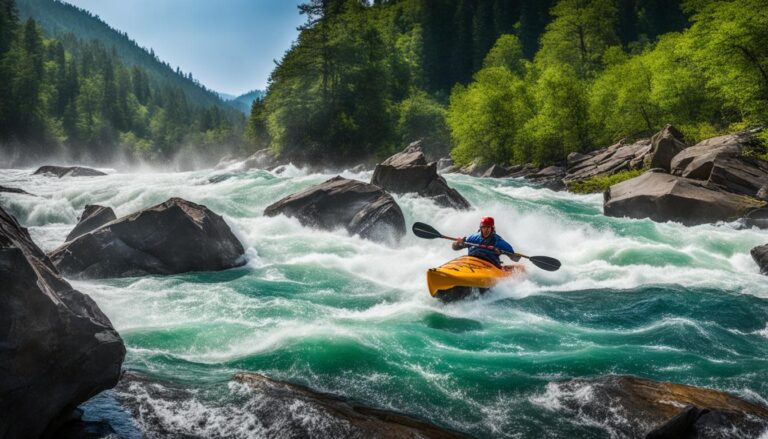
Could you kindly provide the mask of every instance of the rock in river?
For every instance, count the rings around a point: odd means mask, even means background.
[[[37,169],[32,175],[43,174],[50,174],[61,178],[66,176],[69,177],[92,176],[101,176],[108,175],[100,171],[89,168],[76,166],[72,167],[50,166],[43,166]]]
[[[78,223],[68,235],[64,241],[70,241],[75,238],[91,231],[117,218],[114,212],[111,208],[97,205],[86,205]]]
[[[63,275],[87,278],[125,277],[147,274],[170,274],[194,271],[209,271],[226,269],[245,264],[244,249],[222,217],[203,206],[178,198],[172,198],[163,203],[110,222],[92,231],[67,242],[50,254],[52,260]]]
[[[754,208],[761,207],[763,203],[744,196],[708,188],[701,182],[652,170],[632,179],[611,186],[604,194],[604,212],[607,216],[638,218],[649,218],[655,221],[674,221],[689,225],[735,220]]]
[[[284,198],[267,207],[264,212],[268,217],[280,214],[298,218],[302,224],[330,230],[343,227],[351,234],[358,234],[364,238],[391,243],[399,240],[405,233],[405,223],[402,211],[392,197],[377,186],[370,184],[337,176],[326,181]]]
[[[762,274],[768,275],[768,244],[758,246],[751,249],[751,254],[753,258],[760,268]]]
[[[768,426],[768,409],[762,406],[716,390],[668,382],[661,382],[632,376],[611,375],[593,379],[579,379],[558,383],[549,383],[548,392],[566,412],[577,413],[581,422],[603,426],[611,437],[640,438],[697,438],[758,437]]]
[[[421,196],[431,198],[438,204],[445,207],[451,207],[457,209],[469,209],[471,204],[457,191],[449,187],[443,177],[437,174],[437,162],[428,163],[421,149],[420,142],[415,142],[406,147],[403,151],[392,156],[383,162],[377,165],[370,183],[393,193],[417,193]]]
[[[50,435],[69,415],[80,404],[103,390],[113,387],[118,381],[125,352],[124,343],[111,323],[91,298],[73,289],[59,274],[49,259],[32,241],[27,231],[18,224],[15,219],[0,208],[0,311],[0,438],[35,438],[45,434]]]

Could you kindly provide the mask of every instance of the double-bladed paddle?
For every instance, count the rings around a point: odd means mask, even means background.
[[[487,246],[479,244],[465,242],[464,245],[470,246],[474,246],[496,251],[509,256],[517,256],[529,259],[536,266],[544,270],[551,271],[555,271],[559,269],[561,265],[560,261],[554,258],[546,256],[528,256],[523,254],[507,252],[492,246]],[[420,238],[429,239],[434,239],[439,238],[456,241],[456,238],[443,235],[430,225],[419,222],[415,222],[412,227],[413,233]]]

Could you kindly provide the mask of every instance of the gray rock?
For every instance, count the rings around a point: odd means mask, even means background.
[[[14,193],[28,195],[33,196],[37,196],[35,195],[27,192],[19,188],[0,186],[0,193],[4,192],[9,193]]]
[[[51,259],[62,274],[83,278],[127,277],[148,274],[171,274],[192,271],[207,271],[228,269],[244,264],[244,249],[222,218],[203,206],[178,198],[172,198],[163,203],[110,222],[88,233],[67,242],[50,254]]]
[[[675,156],[687,147],[683,140],[683,135],[671,125],[667,124],[662,130],[654,135],[651,139],[651,149],[648,155],[648,159],[651,168],[660,168],[665,169],[668,173],[670,170],[670,163],[673,157]]]
[[[454,162],[451,158],[443,157],[445,158],[440,158],[437,162],[437,168],[438,172],[442,172],[447,169],[454,166]]]
[[[476,162],[473,162],[468,165],[462,167],[457,171],[460,173],[471,176],[478,177],[482,176],[486,171],[487,167],[480,164]]]
[[[524,177],[531,180],[532,180],[542,185],[542,187],[555,191],[565,190],[566,186],[563,180],[565,176],[565,168],[558,166],[548,166]]]
[[[621,171],[641,169],[644,165],[647,156],[651,150],[652,145],[650,139],[643,139],[631,144],[626,144],[622,141],[607,148],[583,154],[575,153],[570,154],[567,161],[566,175],[562,178],[566,184],[576,181],[584,180],[598,176],[609,176]]]
[[[768,201],[768,183],[761,186],[761,187],[756,194],[755,197],[761,200]]]
[[[763,204],[756,204],[754,199],[708,188],[702,182],[657,172],[646,172],[640,176],[611,186],[604,196],[604,215],[618,217],[649,218],[655,221],[674,221],[689,225],[693,225],[738,219],[751,210]]]
[[[471,204],[457,191],[449,187],[444,178],[437,174],[436,162],[427,163],[419,142],[414,142],[401,152],[390,157],[383,162],[377,165],[372,176],[371,183],[393,193],[416,193],[425,197],[431,198],[438,204],[445,207],[451,207],[457,209],[469,209]]]
[[[91,298],[73,289],[59,274],[49,259],[32,241],[27,231],[18,224],[15,219],[0,208],[0,303],[0,405],[0,438],[33,438],[51,434],[64,422],[75,407],[101,391],[111,388],[118,382],[126,347],[108,319]]]
[[[483,173],[481,177],[488,178],[503,178],[509,176],[511,173],[509,169],[499,165],[494,164],[490,167]]]
[[[76,167],[45,166],[42,166],[35,171],[32,175],[43,174],[48,174],[56,176],[60,178],[65,177],[96,176],[103,176],[108,174],[90,168],[74,166]]]
[[[224,416],[231,415],[232,419],[225,419],[230,432],[247,433],[247,437],[268,438],[348,438],[393,439],[440,438],[451,439],[468,438],[462,434],[398,412],[363,405],[358,401],[347,400],[339,396],[316,391],[304,386],[276,380],[254,373],[237,373],[228,385],[237,395],[236,400],[225,404],[220,409]],[[155,438],[219,437],[226,436],[218,422],[211,422],[210,414],[190,408],[190,403],[199,399],[198,392],[176,382],[161,382],[126,372],[114,392],[121,406],[136,418],[141,420],[142,432],[146,437]],[[185,423],[167,422],[169,413],[184,417]],[[231,425],[240,420],[245,421],[244,425]],[[190,425],[196,427],[190,431]]]
[[[720,391],[667,382],[659,382],[636,377],[611,375],[594,379],[578,379],[550,385],[559,403],[566,413],[578,413],[582,421],[590,421],[605,428],[611,437],[640,438],[651,432],[668,433],[676,428],[687,433],[695,430],[696,436],[674,436],[682,438],[689,437],[710,438],[733,437],[758,437],[768,426],[768,409]],[[682,418],[673,419],[686,411],[690,412]],[[695,412],[685,408],[690,406],[696,407]],[[590,398],[583,398],[584,394],[589,394]],[[664,429],[665,424],[670,428]]]
[[[750,133],[746,132],[739,133],[716,137],[704,140],[682,151],[675,156],[670,163],[671,173],[683,177],[701,180],[708,180],[713,166],[713,162],[719,157],[731,157],[740,156],[744,148],[745,144],[752,136]]]
[[[744,218],[744,226],[749,228],[753,227],[757,227],[761,229],[768,229],[768,208],[761,208],[750,211],[746,214]]]
[[[117,218],[114,212],[111,208],[97,205],[86,205],[83,212],[80,217],[78,223],[68,235],[64,241],[70,241],[75,238],[89,232],[94,230],[99,227]]]
[[[752,257],[760,268],[761,273],[768,276],[768,244],[763,245],[752,248],[750,252]]]
[[[378,186],[337,176],[326,181],[284,198],[266,208],[264,214],[268,216],[284,215],[298,218],[302,224],[329,230],[344,227],[350,234],[357,234],[366,239],[391,243],[397,242],[405,233],[405,221],[402,211],[392,197]]]
[[[522,165],[517,165],[513,166],[509,169],[510,173],[508,177],[513,178],[524,178],[536,173],[539,172],[539,168],[534,165],[529,163]]]

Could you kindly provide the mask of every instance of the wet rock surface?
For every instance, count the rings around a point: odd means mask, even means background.
[[[630,376],[612,375],[595,379],[578,379],[549,385],[548,392],[556,396],[558,403],[582,421],[603,426],[613,437],[642,438],[653,431],[656,438],[666,437],[693,438],[758,437],[768,426],[768,409],[762,406],[720,391],[667,382],[661,382]],[[675,432],[683,433],[679,436],[668,436]],[[673,419],[682,413],[681,419]]]
[[[117,218],[114,212],[111,208],[97,205],[86,205],[83,212],[80,217],[78,223],[68,235],[64,241],[70,241],[79,236],[94,230],[99,227]]]
[[[199,437],[214,438],[235,437],[328,438],[444,438],[451,439],[469,437],[459,433],[397,412],[369,407],[333,395],[317,392],[306,387],[275,380],[256,373],[237,373],[228,386],[229,396],[213,408],[204,403],[207,390],[190,390],[178,384],[159,382],[137,374],[126,373],[112,393],[116,401],[130,413],[145,437]],[[206,411],[196,410],[202,405],[210,407]],[[220,397],[220,391],[211,390]],[[177,419],[185,419],[182,424]]]
[[[422,196],[430,198],[443,207],[451,207],[457,209],[469,209],[471,204],[457,191],[449,187],[444,178],[437,173],[437,162],[427,163],[426,158],[422,151],[420,142],[413,142],[401,152],[390,157],[383,162],[377,165],[372,176],[371,183],[393,193],[417,193]]]
[[[33,196],[37,196],[35,195],[30,193],[23,190],[23,189],[11,187],[0,186],[0,193],[12,193],[28,195]]]
[[[210,271],[227,269],[245,264],[244,249],[222,217],[203,206],[178,198],[172,198],[165,202],[110,222],[63,245],[50,253],[51,260],[63,274],[81,278],[99,278],[137,276],[147,274],[169,274],[193,271]]]
[[[762,274],[768,275],[768,244],[763,245],[752,248],[750,252],[752,257],[760,268]]]
[[[726,192],[712,190],[706,187],[704,183],[660,172],[647,172],[637,177],[612,186],[604,193],[604,214],[609,216],[637,218],[649,218],[655,221],[676,221],[690,226],[721,221],[730,221],[738,219],[754,208],[760,207],[753,199]]]
[[[297,218],[304,225],[330,230],[343,227],[351,234],[357,234],[366,239],[390,243],[397,242],[405,233],[405,221],[402,211],[392,197],[378,186],[337,176],[326,181],[284,198],[267,207],[264,212],[266,216],[284,215]]]
[[[50,166],[43,166],[37,169],[32,175],[47,174],[59,177],[59,178],[66,177],[96,176],[103,176],[108,174],[89,168],[76,166],[72,167]]]
[[[22,228],[13,217],[0,208],[0,303],[0,397],[0,438],[23,438],[36,437],[55,430],[64,422],[75,407],[101,391],[112,387],[117,383],[125,353],[124,343],[111,323],[91,298],[74,289],[59,274],[50,260],[32,241],[26,229]]]

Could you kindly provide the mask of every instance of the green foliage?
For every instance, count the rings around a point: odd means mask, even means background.
[[[450,134],[446,120],[446,110],[438,103],[432,99],[424,92],[416,92],[399,104],[399,117],[397,127],[398,136],[401,144],[407,144],[415,140],[421,139],[424,152],[429,158],[436,159],[446,156],[449,152],[451,143]]]
[[[498,39],[486,56],[483,62],[483,68],[494,67],[504,67],[513,72],[519,75],[523,75],[525,71],[525,59],[523,55],[522,48],[519,38],[514,35],[507,34],[503,34]]]
[[[467,164],[475,160],[484,164],[497,163],[522,163],[529,160],[531,153],[526,143],[520,141],[522,127],[531,116],[531,101],[526,92],[526,86],[523,80],[504,67],[489,67],[477,72],[474,81],[468,87],[458,86],[453,91],[448,111],[448,122],[455,146],[451,154],[456,164]]]
[[[643,174],[648,169],[642,169],[638,170],[624,170],[608,176],[597,176],[584,180],[571,182],[568,186],[569,191],[576,193],[588,194],[589,193],[598,193],[603,192],[612,186],[619,183],[636,177]]]
[[[541,41],[542,46],[536,57],[537,62],[544,67],[556,67],[567,65],[574,69],[581,79],[592,77],[601,69],[603,55],[610,46],[616,45],[619,41],[615,31],[617,12],[615,2],[611,0],[561,0],[550,10],[555,19],[549,23]]]

